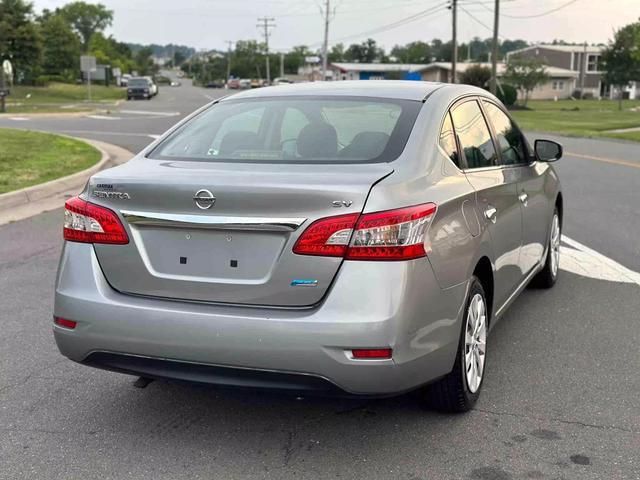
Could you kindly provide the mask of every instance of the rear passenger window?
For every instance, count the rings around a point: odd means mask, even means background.
[[[450,114],[447,112],[440,135],[439,143],[442,149],[446,152],[447,156],[451,159],[456,166],[460,167],[459,158],[456,144],[455,135],[452,124]]]
[[[510,165],[526,163],[527,151],[524,138],[520,131],[515,127],[507,115],[494,104],[485,101],[483,104],[487,113],[489,120],[493,125],[500,150],[501,156],[501,163],[505,165]]]
[[[467,168],[479,168],[488,167],[496,165],[497,156],[489,129],[485,121],[484,117],[477,101],[473,100],[459,105],[451,112],[453,124],[466,160]]]

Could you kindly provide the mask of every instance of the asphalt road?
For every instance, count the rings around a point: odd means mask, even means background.
[[[372,401],[299,398],[268,393],[221,390],[209,387],[155,382],[143,390],[132,387],[132,377],[92,369],[72,363],[57,352],[51,333],[53,285],[61,241],[61,211],[54,211],[0,228],[0,479],[31,478],[63,479],[78,478],[263,478],[286,479],[348,478],[429,480],[438,478],[499,480],[529,478],[640,479],[640,289],[639,284],[605,281],[562,271],[558,284],[551,291],[527,290],[515,303],[489,337],[487,375],[478,407],[466,415],[448,416],[422,410],[412,396]],[[567,153],[557,165],[565,190],[565,234],[636,272],[640,270],[640,146],[620,142],[562,139]],[[137,152],[180,118],[222,92],[195,88],[185,83],[179,88],[164,88],[153,101],[126,102],[106,118],[0,120],[0,125],[56,131],[111,142]]]

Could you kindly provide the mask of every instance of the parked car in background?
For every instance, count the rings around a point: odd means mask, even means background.
[[[153,87],[155,86],[151,80],[147,77],[133,77],[128,81],[127,94],[127,100],[138,99],[145,99],[149,100],[155,95]],[[157,88],[156,86],[155,91],[157,94]]]
[[[147,79],[148,79],[150,83],[150,86],[151,96],[154,96],[158,94],[158,87],[153,78],[154,77],[148,76],[143,77]]]
[[[278,77],[273,80],[273,85],[286,85],[294,83],[292,80],[282,77]]]
[[[436,408],[455,412],[471,410],[478,397],[486,374],[487,335],[529,282],[552,288],[558,277],[563,200],[558,176],[551,163],[562,156],[562,146],[549,140],[536,140],[533,149],[500,101],[483,89],[464,85],[403,81],[313,82],[247,91],[223,98],[185,121],[127,163],[93,175],[81,195],[66,201],[63,248],[55,287],[54,334],[60,352],[79,363],[130,374],[227,385],[366,396],[391,395],[419,389]]]
[[[133,77],[132,76],[131,74],[123,74],[120,78],[120,86],[123,87],[127,87],[128,85],[129,80]]]
[[[231,89],[239,89],[240,87],[240,80],[238,79],[229,79],[226,84],[226,88]]]
[[[251,88],[251,80],[249,79],[240,79],[239,82],[239,88],[242,89],[247,89]]]
[[[177,81],[171,81],[170,86],[172,87],[176,87],[181,86],[181,82]]]
[[[205,84],[205,88],[223,88],[225,87],[225,83],[224,80],[214,80]]]
[[[262,79],[251,79],[250,88],[258,88],[263,87],[268,85],[266,80]]]

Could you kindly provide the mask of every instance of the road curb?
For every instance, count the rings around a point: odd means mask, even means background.
[[[73,174],[47,182],[0,195],[0,225],[32,216],[39,213],[62,207],[64,203],[65,196],[69,196],[69,192],[78,193],[92,175],[106,168],[126,162],[135,155],[131,152],[115,145],[88,139],[56,134],[60,136],[85,142],[98,150],[101,154],[101,158],[96,164],[89,168]]]

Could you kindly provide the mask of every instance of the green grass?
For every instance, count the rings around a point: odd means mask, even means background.
[[[8,129],[0,129],[0,194],[26,187],[42,183],[86,169],[98,162],[101,157],[100,152],[92,146],[80,141],[46,133]]]
[[[623,111],[618,111],[618,101],[604,100],[563,100],[558,102],[548,101],[530,101],[528,106],[532,110],[513,110],[512,114],[521,127],[526,130],[555,133],[572,136],[587,137],[602,137],[619,138],[636,141],[640,141],[640,132],[612,133],[608,130],[640,127],[640,100],[628,100],[623,102]]]
[[[87,95],[87,85],[52,83],[45,87],[14,86],[11,90],[11,94],[7,99],[7,113],[54,112],[65,112],[84,111],[92,109],[95,105],[109,104],[126,98],[126,90],[115,86],[107,87],[99,85],[92,85],[91,89],[92,95],[92,101],[88,104]]]

